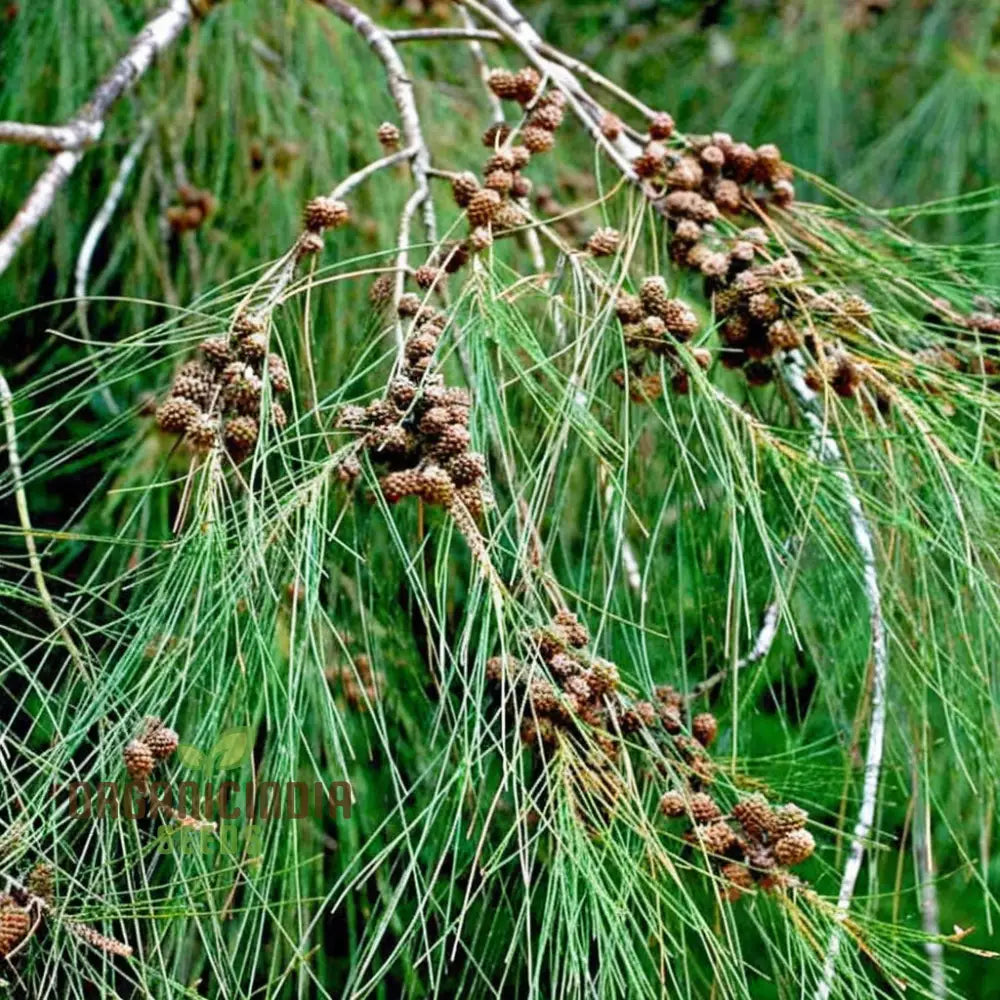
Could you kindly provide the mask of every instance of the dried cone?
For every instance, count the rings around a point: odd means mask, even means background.
[[[395,279],[393,275],[389,274],[382,274],[375,279],[369,288],[368,297],[372,306],[376,308],[382,308],[388,304],[392,299],[394,292]]]
[[[488,127],[482,136],[482,144],[488,148],[494,149],[503,145],[510,136],[512,131],[511,127],[504,122],[496,122]]]
[[[417,285],[422,289],[427,289],[433,286],[440,278],[442,274],[442,270],[429,264],[425,264],[415,270],[414,275],[414,279]]]
[[[718,724],[714,715],[710,713],[701,713],[692,719],[692,733],[695,738],[702,746],[707,747],[713,743],[717,735],[718,729]]]
[[[537,127],[552,132],[556,130],[562,122],[564,113],[561,105],[554,103],[550,103],[538,107],[532,112],[527,123],[529,127]]]
[[[660,804],[660,809],[667,818],[678,818],[686,815],[686,803],[684,797],[679,791],[673,790],[669,790],[661,797]]]
[[[317,196],[309,201],[304,212],[304,224],[307,229],[314,232],[319,232],[326,229],[343,226],[349,219],[349,209],[344,202],[325,196]]]
[[[453,498],[455,489],[452,480],[445,470],[437,466],[428,466],[421,472],[420,495],[428,503],[434,505],[447,506]]]
[[[706,824],[720,817],[721,811],[714,799],[706,793],[699,792],[692,795],[689,801],[689,807],[692,820],[697,824]]]
[[[720,874],[728,884],[726,890],[727,899],[731,902],[738,900],[743,893],[753,888],[754,884],[753,878],[747,867],[742,864],[731,862],[721,867]]]
[[[200,452],[207,452],[215,446],[218,436],[219,427],[217,418],[204,414],[198,417],[188,428],[186,438],[191,447]]]
[[[718,821],[705,825],[699,825],[694,828],[695,841],[709,854],[717,856],[724,855],[735,840],[735,834],[725,822]]]
[[[522,133],[522,142],[531,153],[536,154],[547,152],[553,148],[554,140],[552,132],[546,129],[536,126],[526,126]]]
[[[0,957],[6,957],[24,940],[31,928],[32,922],[29,912],[22,907],[15,905],[9,896],[4,896],[0,905]]]
[[[170,433],[185,433],[199,417],[201,412],[197,404],[192,400],[182,397],[173,397],[164,402],[156,411],[156,421],[161,430]]]
[[[809,814],[794,803],[789,803],[780,807],[774,811],[774,834],[776,838],[781,838],[793,832],[804,828]]]
[[[605,112],[600,121],[600,129],[605,138],[612,141],[616,140],[621,136],[623,129],[623,124],[621,119],[616,115],[610,112]]]
[[[658,112],[651,119],[649,125],[649,134],[651,139],[660,140],[664,140],[669,139],[673,132],[674,128],[674,121],[671,115],[665,112]]]
[[[216,368],[221,369],[233,360],[225,338],[209,338],[202,342],[199,349],[209,364]]]
[[[510,100],[516,99],[518,91],[518,82],[515,74],[506,69],[498,68],[490,71],[487,80],[487,84],[492,92],[501,99]]]
[[[800,829],[789,833],[779,839],[775,845],[774,850],[775,858],[780,865],[790,867],[800,864],[811,856],[815,849],[815,840],[808,830]]]
[[[514,75],[514,97],[519,103],[526,104],[534,97],[541,83],[541,76],[537,70],[529,66],[521,69]]]
[[[232,452],[239,455],[246,454],[252,449],[258,438],[258,423],[252,416],[237,416],[227,421],[224,430],[225,442]]]
[[[155,758],[151,750],[144,742],[137,740],[131,740],[126,746],[123,754],[126,770],[130,778],[137,781],[144,780],[150,776],[155,765]]]
[[[39,897],[47,903],[52,903],[55,894],[54,873],[52,866],[44,862],[39,862],[32,868],[27,877],[25,887],[29,894]]]
[[[739,823],[747,835],[756,840],[760,840],[773,829],[774,816],[766,800],[762,795],[756,794],[737,803],[732,810],[732,815]]]
[[[603,227],[595,231],[587,242],[586,249],[595,257],[611,256],[617,251],[621,238],[620,233],[615,229],[608,227]]]
[[[470,172],[466,171],[453,177],[451,184],[454,200],[459,207],[466,207],[480,188],[477,178]]]
[[[386,121],[379,126],[377,132],[378,142],[388,151],[394,150],[398,148],[401,136],[399,128],[393,123]]]
[[[478,190],[470,199],[467,206],[467,213],[470,223],[475,227],[488,225],[496,216],[501,204],[501,198],[497,191],[489,189]]]
[[[169,757],[176,751],[179,741],[178,735],[173,729],[163,726],[159,726],[145,736],[143,741],[149,749],[156,760],[163,760]]]

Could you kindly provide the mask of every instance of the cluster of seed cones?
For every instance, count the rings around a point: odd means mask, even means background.
[[[6,958],[23,942],[30,932],[34,922],[31,906],[33,899],[40,901],[44,908],[51,904],[54,896],[54,881],[52,867],[45,863],[39,863],[33,867],[25,880],[24,890],[12,886],[11,891],[0,894],[0,958]]]
[[[660,802],[661,812],[670,819],[686,819],[690,825],[683,838],[704,853],[726,883],[727,898],[734,902],[746,891],[755,887],[767,890],[780,885],[787,878],[787,870],[802,863],[814,853],[815,841],[805,826],[809,814],[795,804],[789,803],[773,809],[762,795],[756,794],[739,800],[727,816],[710,794],[696,783],[665,792]]]
[[[385,679],[383,673],[373,670],[370,659],[366,653],[354,655],[352,663],[329,668],[326,672],[327,679],[338,686],[349,706],[357,711],[365,711],[369,704],[379,700],[385,687]]]
[[[791,182],[791,169],[782,162],[780,149],[772,144],[764,144],[755,149],[746,143],[735,141],[728,133],[717,132],[710,136],[689,137],[682,149],[671,148],[668,144],[674,134],[674,122],[669,114],[660,111],[649,121],[647,142],[642,152],[631,162],[636,174],[658,194],[657,204],[672,220],[688,219],[700,224],[713,223],[721,214],[736,215],[751,205],[769,200],[782,206],[794,201],[794,188]],[[606,135],[620,134],[621,126],[617,119],[605,119],[602,127]]]
[[[689,305],[679,298],[670,298],[664,278],[652,276],[642,280],[638,295],[629,293],[621,294],[616,304],[616,313],[622,325],[623,337],[629,352],[628,360],[630,377],[628,381],[631,397],[635,402],[646,402],[659,397],[664,388],[659,370],[647,371],[647,366],[659,367],[658,359],[666,359],[671,365],[671,384],[676,392],[688,392],[688,372],[678,361],[677,345],[691,340],[698,330],[698,319]],[[712,358],[706,349],[696,348],[693,353],[698,364],[706,369]],[[619,385],[626,385],[625,371],[617,371],[613,377]]]
[[[179,738],[175,731],[163,725],[160,719],[151,716],[145,721],[143,730],[139,737],[130,741],[123,750],[123,757],[127,773],[132,781],[144,781],[151,776],[156,764],[170,757],[177,749]]]
[[[179,204],[170,205],[166,211],[166,220],[174,232],[181,233],[199,228],[216,207],[216,201],[211,192],[186,184],[180,186],[178,190]]]
[[[279,355],[267,352],[266,324],[262,318],[252,313],[241,313],[235,318],[232,337],[209,338],[200,345],[201,359],[185,363],[175,376],[168,398],[156,410],[156,421],[163,431],[184,435],[184,442],[195,452],[206,453],[223,443],[235,461],[243,461],[252,450],[259,437],[264,381],[268,379],[273,396],[290,390],[290,377],[285,363]],[[280,404],[272,400],[268,413],[271,424],[279,430],[285,426],[287,417]]]
[[[483,455],[470,450],[471,438],[468,430],[472,397],[465,388],[445,386],[442,376],[430,373],[434,354],[448,319],[443,313],[425,304],[412,292],[402,296],[397,307],[400,317],[411,321],[404,347],[405,365],[389,384],[386,396],[364,407],[345,405],[338,415],[337,426],[362,434],[361,443],[373,463],[388,469],[379,481],[385,501],[393,504],[406,497],[418,497],[428,503],[477,517],[483,513],[488,498],[482,485],[487,466]],[[351,483],[360,473],[360,464],[354,455],[343,460],[338,469],[341,478]]]
[[[920,363],[973,375],[991,377],[1000,375],[1000,317],[994,304],[989,299],[979,298],[974,303],[977,310],[967,315],[960,314],[944,299],[935,300],[933,310],[924,316],[924,323],[956,330],[956,341],[951,347],[933,346],[917,352],[915,359]],[[992,383],[993,388],[1000,389],[1000,382]]]

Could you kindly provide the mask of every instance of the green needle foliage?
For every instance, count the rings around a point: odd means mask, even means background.
[[[343,194],[351,215],[308,254],[302,207],[380,157],[378,123],[403,123],[376,48],[320,4],[221,3],[192,25],[129,93],[0,284],[3,441],[0,504],[0,988],[15,997],[615,997],[985,997],[1000,877],[993,827],[998,783],[1000,432],[996,218],[986,115],[981,142],[945,143],[993,101],[970,83],[989,61],[945,60],[934,23],[973,38],[972,21],[938,5],[848,30],[826,3],[788,9],[775,46],[756,13],[696,26],[696,4],[637,5],[638,44],[587,53],[628,30],[605,4],[526,8],[553,43],[586,56],[655,109],[665,101],[649,45],[690,62],[678,85],[672,152],[700,148],[694,133],[724,127],[757,143],[779,140],[796,169],[797,202],[756,196],[699,234],[731,267],[749,226],[764,230],[753,268],[799,338],[751,354],[732,338],[735,280],[687,258],[676,213],[622,170],[567,108],[554,150],[523,167],[534,192],[453,275],[437,269],[444,252],[480,231],[450,192],[455,172],[482,170],[489,94],[466,40],[399,41],[429,150],[438,242],[413,217],[401,286],[439,320],[421,326],[376,279],[397,276],[401,218],[420,164],[389,164]],[[157,7],[59,1],[12,10],[0,40],[0,119],[64,122]],[[61,789],[128,778],[199,787],[350,783],[350,807],[275,817],[78,815]],[[242,351],[249,316],[291,377],[285,394],[259,356],[250,363],[257,437],[245,449],[163,430],[163,400],[208,337]],[[650,275],[694,311],[695,335],[651,350],[619,314]],[[423,420],[442,387],[468,390],[472,406],[447,401],[487,473],[470,493]],[[80,244],[144,120],[150,133],[89,270],[85,303],[72,297]],[[410,450],[393,471],[415,475],[420,496],[391,493],[386,426],[376,416],[405,371],[418,396],[392,415]],[[1,145],[4,217],[12,216],[50,152]],[[807,810],[807,850],[741,818],[757,797]],[[903,59],[917,61],[921,94],[905,104],[885,89],[861,109],[844,89],[891,77]],[[727,91],[700,47],[721,31],[758,67]],[[413,12],[373,3],[366,12],[388,28],[463,26],[457,6]],[[151,746],[149,716],[163,720],[184,745],[142,770],[129,741]],[[521,69],[526,55],[506,34],[486,50],[490,66]],[[196,187],[213,195],[194,226],[170,226]],[[468,4],[481,29],[505,25],[508,3]],[[200,407],[230,406],[233,377],[221,370]],[[638,136],[651,125],[634,102],[614,105]],[[428,463],[447,467],[445,503],[428,491]],[[583,248],[599,226],[619,233],[609,254]],[[900,51],[884,46],[911,19],[925,26]],[[699,791],[718,807],[708,822],[689,823]],[[796,66],[809,69],[818,103],[802,104]],[[912,149],[947,149],[946,166],[934,171]],[[609,96],[581,72],[573,78],[600,102]]]

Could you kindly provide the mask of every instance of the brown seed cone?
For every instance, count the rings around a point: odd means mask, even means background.
[[[422,477],[420,472],[414,469],[409,469],[390,473],[380,478],[379,482],[382,493],[387,503],[394,504],[404,497],[420,495],[422,486]]]
[[[775,837],[779,839],[793,832],[804,828],[809,814],[794,803],[788,803],[777,808],[774,812],[774,823],[773,832]]]
[[[427,466],[420,472],[420,496],[428,503],[434,505],[447,506],[454,497],[455,487],[450,477],[444,469],[437,466]]]
[[[200,415],[200,407],[193,401],[183,397],[173,397],[168,399],[156,409],[156,421],[161,430],[170,433],[184,433]]]
[[[0,905],[0,957],[6,957],[23,941],[30,931],[32,924],[32,920],[28,910],[13,903],[10,896],[4,896]]]
[[[703,255],[697,265],[703,275],[709,278],[720,279],[726,276],[730,268],[730,258],[725,252],[709,251]]]
[[[720,875],[727,881],[726,896],[731,903],[737,901],[744,892],[753,888],[754,883],[751,873],[745,865],[735,862],[730,862],[720,868]]]
[[[492,233],[488,226],[479,226],[471,231],[468,241],[469,250],[473,253],[479,253],[484,251],[493,245],[493,238]]]
[[[541,83],[541,77],[539,73],[534,67],[529,66],[521,69],[514,75],[514,97],[520,104],[528,104],[534,97]]]
[[[421,433],[431,436],[440,435],[452,422],[450,408],[444,405],[435,405],[427,409],[421,417],[418,426]]]
[[[627,293],[621,293],[617,299],[615,308],[618,318],[624,324],[641,322],[643,316],[643,302],[638,296]],[[663,289],[666,295],[665,283]]]
[[[700,151],[699,155],[700,161],[704,169],[712,173],[716,173],[723,168],[725,161],[725,153],[721,148],[712,144],[703,147]]]
[[[268,343],[266,335],[261,333],[255,333],[243,337],[238,340],[236,346],[240,359],[254,364],[263,360],[266,355]]]
[[[460,502],[473,518],[478,519],[483,516],[489,500],[480,483],[475,483],[456,487],[452,506]]]
[[[777,205],[783,207],[792,203],[795,199],[795,190],[794,186],[790,181],[782,179],[775,182],[772,189],[772,201]]]
[[[522,141],[526,148],[533,154],[541,154],[549,151],[553,148],[554,142],[553,133],[547,129],[532,125],[528,125],[522,132]]]
[[[615,141],[621,136],[623,129],[623,123],[620,117],[610,112],[605,112],[600,120],[599,126],[602,134],[611,141]]]
[[[713,303],[716,316],[723,317],[728,317],[736,313],[740,306],[741,302],[741,297],[738,291],[734,288],[728,287],[715,292],[713,298]]]
[[[171,396],[175,398],[182,397],[194,401],[201,409],[207,406],[213,393],[214,385],[214,373],[205,366],[200,374],[179,373],[171,386]]]
[[[554,623],[561,627],[570,645],[576,648],[584,648],[589,642],[589,633],[586,627],[581,623],[576,615],[567,609],[562,609],[554,616]]]
[[[50,864],[43,862],[38,862],[31,870],[26,878],[25,887],[29,894],[41,898],[47,903],[52,904],[55,894],[54,870]]]
[[[488,127],[482,136],[482,143],[486,148],[494,149],[504,145],[512,133],[511,127],[503,122],[496,122]]]
[[[339,481],[347,485],[353,484],[362,472],[360,463],[355,456],[346,456],[337,463],[334,472]]]
[[[705,792],[698,792],[691,795],[688,805],[693,822],[697,824],[707,824],[721,817],[721,810],[713,798]]]
[[[350,217],[348,207],[344,202],[325,196],[317,196],[310,200],[306,206],[303,219],[306,229],[315,232],[320,232],[326,229],[340,227],[347,223]]]
[[[497,68],[490,71],[487,80],[487,84],[490,90],[498,97],[505,100],[515,100],[518,92],[518,83],[516,75],[507,69]]]
[[[179,743],[179,736],[172,728],[160,726],[145,736],[143,741],[149,749],[156,760],[163,760],[171,756],[176,750]]]
[[[259,411],[262,388],[261,381],[248,366],[243,366],[243,371],[231,379],[225,389],[225,398],[227,405],[243,414],[253,415]]]
[[[661,811],[667,818],[679,818],[686,815],[687,805],[684,797],[681,792],[674,790],[669,790],[661,797],[659,805]]]
[[[755,154],[754,177],[758,182],[767,184],[779,179],[782,162],[780,148],[773,144],[764,144],[757,147]]]
[[[468,450],[470,442],[470,434],[466,427],[457,423],[451,423],[444,428],[433,447],[433,454],[440,462],[445,462],[464,453]]]
[[[731,273],[740,273],[752,265],[756,254],[756,247],[752,242],[744,240],[740,240],[733,245],[729,253]]]
[[[553,133],[561,125],[564,115],[563,108],[556,104],[548,104],[543,106],[538,106],[530,115],[527,123],[529,127],[536,127]]]
[[[593,233],[586,244],[586,249],[595,257],[601,257],[613,255],[617,250],[621,240],[621,235],[616,229],[609,227],[601,227]]]
[[[417,315],[421,308],[421,302],[420,297],[413,293],[406,293],[401,296],[397,306],[397,312],[400,317],[412,317]]]
[[[324,245],[323,239],[319,232],[311,231],[306,231],[301,236],[295,248],[298,259],[299,258],[322,252]]]
[[[690,157],[683,157],[673,166],[669,169],[666,175],[666,182],[671,189],[697,191],[701,186],[704,179],[704,172],[698,161]]]
[[[756,160],[756,153],[748,144],[741,142],[735,142],[726,152],[725,173],[739,183],[745,182],[751,178],[755,168]]]
[[[494,226],[497,231],[502,232],[511,230],[527,224],[529,219],[526,213],[514,203],[508,201],[501,204],[494,218]]]
[[[484,477],[486,470],[485,456],[471,451],[456,456],[449,461],[446,467],[448,472],[456,486],[460,487],[477,483]]]
[[[715,203],[707,200],[694,191],[676,190],[670,192],[663,200],[664,207],[671,217],[680,218],[688,218],[700,223],[708,223],[716,221],[719,215],[719,210]]]
[[[754,319],[761,323],[773,323],[781,314],[781,308],[775,300],[765,292],[760,292],[756,295],[751,295],[750,300],[747,304],[747,310]]]
[[[131,740],[126,746],[123,752],[123,757],[127,773],[131,779],[138,781],[150,777],[156,762],[153,753],[145,743],[138,740]]]
[[[692,730],[692,734],[699,743],[705,747],[709,747],[714,741],[717,735],[718,729],[718,724],[715,716],[710,713],[701,713],[693,718],[691,726]]]
[[[725,855],[735,841],[735,834],[725,822],[718,821],[703,825],[696,825],[693,829],[693,841],[704,849],[708,854],[718,857]]]
[[[267,356],[267,369],[273,391],[280,393],[284,393],[289,391],[291,387],[290,376],[286,365],[284,361],[279,355],[272,353]]]
[[[768,287],[767,275],[758,269],[750,269],[739,274],[734,281],[733,286],[747,300],[757,295],[765,293]]]
[[[387,150],[393,150],[399,147],[401,136],[399,128],[393,123],[386,121],[378,126],[377,135],[379,143]]]
[[[258,422],[251,416],[241,415],[229,419],[225,424],[223,433],[226,444],[233,453],[239,455],[245,454],[252,449],[258,438]]]
[[[830,381],[831,386],[837,394],[843,398],[850,398],[854,396],[861,381],[861,373],[856,364],[850,356],[844,355],[838,359]]]
[[[272,425],[279,430],[283,430],[287,425],[287,415],[283,407],[278,402],[271,402],[270,418]]]
[[[399,375],[391,381],[388,388],[388,397],[394,405],[402,410],[407,409],[416,397],[417,387],[414,382],[405,376]]]
[[[242,336],[254,333],[265,333],[267,324],[265,317],[258,313],[246,311],[242,311],[234,317],[232,325],[233,332],[237,336]]]
[[[659,276],[651,276],[644,279],[640,286],[639,296],[642,307],[646,315],[656,315],[662,319],[670,303],[670,299],[665,280]]]
[[[778,319],[768,327],[767,338],[770,346],[774,351],[789,350],[802,346],[803,341],[801,334],[790,322]]]
[[[773,830],[774,815],[763,795],[755,794],[736,803],[732,809],[732,814],[747,835],[754,840],[760,841]]]
[[[674,241],[686,245],[696,244],[700,239],[702,235],[702,229],[693,219],[682,219],[677,222],[673,235]]]
[[[620,681],[620,677],[617,667],[609,661],[601,659],[595,659],[584,675],[596,697],[617,689]]]
[[[669,299],[660,314],[670,334],[676,339],[682,342],[686,342],[697,332],[698,326],[697,316],[688,304],[679,299]]]
[[[511,171],[503,169],[495,169],[485,174],[484,184],[486,188],[502,193],[506,193],[512,189],[514,181],[514,176]]]
[[[198,452],[208,452],[214,447],[218,439],[219,431],[219,422],[217,417],[209,415],[200,415],[188,428],[185,439],[192,449]]]
[[[649,132],[650,138],[658,140],[665,140],[670,138],[674,130],[674,121],[671,115],[666,112],[658,112],[650,119],[649,126]]]
[[[480,184],[475,175],[467,171],[453,177],[451,183],[453,197],[458,207],[466,207],[480,189]]]
[[[388,400],[381,399],[372,401],[364,410],[366,424],[375,427],[383,427],[398,422],[402,416],[401,411]]]
[[[664,159],[650,152],[643,152],[634,158],[631,164],[636,174],[641,178],[647,179],[656,177],[660,173],[664,166]]]
[[[713,187],[711,193],[713,202],[721,212],[731,215],[739,214],[742,209],[742,191],[738,183],[730,179],[721,179]]]
[[[413,274],[414,280],[418,287],[422,289],[427,289],[431,287],[443,277],[442,270],[429,264],[424,264],[416,269]]]
[[[467,213],[470,224],[474,227],[488,225],[496,216],[501,204],[501,197],[497,191],[489,189],[482,189],[477,191],[470,199],[467,206]]]
[[[787,867],[796,866],[810,857],[815,849],[815,841],[811,833],[803,828],[790,832],[776,841],[774,848],[775,858],[780,865]]]
[[[216,337],[218,338],[208,338],[199,345],[199,349],[208,364],[217,369],[221,369],[234,359],[228,347],[226,338]]]

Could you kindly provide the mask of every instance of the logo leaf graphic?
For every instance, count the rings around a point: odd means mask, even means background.
[[[180,743],[177,747],[176,752],[181,763],[192,769],[201,769],[204,762],[204,756],[198,748],[188,744]]]
[[[211,764],[205,769],[207,774],[236,767],[249,757],[251,747],[248,730],[242,727],[237,727],[223,732],[207,756],[206,764]]]

